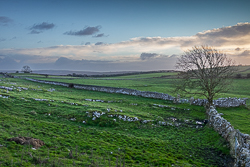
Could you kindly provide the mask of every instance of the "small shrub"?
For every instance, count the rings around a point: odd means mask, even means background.
[[[236,74],[236,78],[242,78],[242,75],[240,74]]]
[[[68,87],[70,88],[74,88],[74,84],[73,83],[69,83]]]
[[[250,73],[248,73],[247,76],[247,78],[250,78]]]

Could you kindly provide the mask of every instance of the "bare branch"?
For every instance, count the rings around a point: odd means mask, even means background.
[[[183,70],[179,76],[180,78],[176,84],[176,92],[181,92],[185,94],[199,95],[206,97],[211,106],[214,97],[219,93],[227,91],[232,81],[232,77],[237,69],[235,68],[234,63],[231,59],[227,57],[227,55],[211,47],[205,46],[195,46],[190,50],[185,51],[185,54],[178,58],[175,68]]]

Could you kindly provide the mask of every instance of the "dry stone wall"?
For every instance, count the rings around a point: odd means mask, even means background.
[[[215,131],[217,131],[230,145],[230,152],[231,156],[235,158],[234,166],[237,167],[250,167],[250,135],[241,133],[238,129],[234,129],[234,127],[226,120],[222,117],[221,116],[213,106],[207,109],[207,113],[209,122],[209,125],[213,127]]]
[[[221,98],[214,100],[213,101],[213,105],[217,107],[235,107],[243,105],[246,105],[246,100],[249,98],[232,98],[228,97],[230,98]],[[208,103],[207,99],[196,99],[189,102],[194,105],[206,106],[207,103],[208,105]]]
[[[112,93],[117,93],[129,95],[139,96],[153,98],[173,101],[177,103],[190,103],[194,105],[198,105],[203,106],[201,105],[206,105],[208,101],[205,99],[198,99],[192,100],[186,99],[176,98],[170,95],[163,93],[153,92],[134,90],[135,89],[119,88],[110,87],[98,86],[88,85],[74,84],[74,88],[94,91],[98,91]],[[242,105],[246,105],[246,102],[247,98],[221,98],[213,101],[214,105],[214,106],[223,107],[234,107]],[[28,80],[41,83],[57,85],[69,87],[69,83],[58,82],[50,81],[39,80],[28,78],[24,79]]]

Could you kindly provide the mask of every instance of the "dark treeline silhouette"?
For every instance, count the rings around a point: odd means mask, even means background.
[[[142,72],[144,71],[136,72],[127,73],[111,74],[101,74],[95,75],[79,74],[74,73],[72,74],[67,74],[67,76],[78,77],[115,77],[119,76],[134,75],[142,74],[157,73],[172,72],[177,72],[174,70],[160,70],[158,71],[148,71]]]

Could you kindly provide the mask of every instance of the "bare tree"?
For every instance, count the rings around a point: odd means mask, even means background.
[[[214,97],[220,93],[228,91],[229,87],[232,82],[233,75],[235,74],[236,68],[232,59],[228,58],[227,55],[211,47],[205,46],[199,46],[201,47],[194,46],[191,50],[187,50],[184,55],[177,59],[176,68],[182,70],[179,75],[179,79],[176,80],[175,88],[175,92],[192,95],[196,95],[205,97],[208,101],[209,105],[212,105]]]
[[[30,67],[26,65],[25,67],[24,65],[21,71],[25,73],[31,73],[32,71]]]

